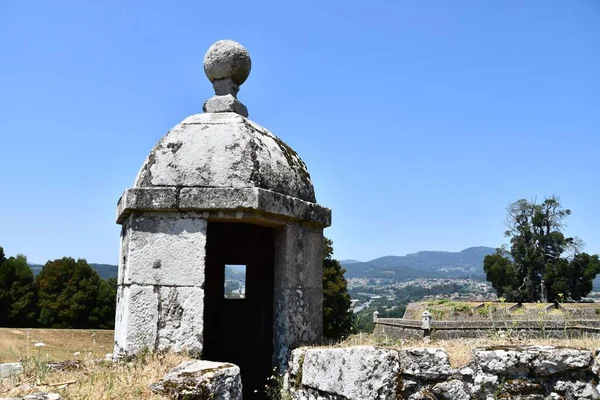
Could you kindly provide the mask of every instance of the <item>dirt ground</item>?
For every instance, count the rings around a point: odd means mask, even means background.
[[[78,359],[101,358],[113,351],[114,335],[114,330],[85,330],[63,329],[26,329],[0,328],[0,363],[15,362],[30,356],[36,356],[43,360],[58,361]],[[34,346],[42,342],[44,346]]]

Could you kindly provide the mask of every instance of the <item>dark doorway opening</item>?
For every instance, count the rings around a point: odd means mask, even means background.
[[[204,336],[203,359],[215,361],[230,362],[239,366],[241,371],[244,399],[265,399],[264,388],[268,378],[272,373],[273,327],[273,291],[274,235],[273,229],[251,224],[235,223],[209,222],[207,229],[204,314]]]

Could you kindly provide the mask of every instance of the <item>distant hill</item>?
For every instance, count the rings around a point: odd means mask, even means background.
[[[102,279],[117,278],[118,272],[118,266],[114,265],[106,264],[100,264],[90,263],[89,265],[95,270],[97,271],[99,275]],[[30,267],[35,275],[39,274],[43,266],[39,264],[29,264]]]
[[[402,256],[385,256],[366,262],[348,259],[340,261],[346,272],[345,277],[382,278],[390,278],[400,280],[419,278],[461,277],[486,278],[483,269],[483,260],[486,255],[494,253],[494,248],[480,246],[468,248],[459,252],[429,251],[423,251]],[[116,278],[118,273],[118,265],[89,263],[91,267],[95,269],[102,279]],[[41,271],[43,265],[35,264],[29,264],[35,276]],[[600,290],[600,274],[594,281],[594,290]]]
[[[385,256],[366,262],[357,262],[353,260],[349,263],[345,260],[341,262],[346,271],[346,277],[387,278],[394,278],[400,280],[409,278],[430,277],[463,277],[484,278],[483,263],[485,256],[495,252],[494,248],[480,246],[468,248],[459,252],[429,251],[423,251],[402,256]]]

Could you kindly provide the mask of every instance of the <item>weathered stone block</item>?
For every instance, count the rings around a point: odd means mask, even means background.
[[[196,287],[161,287],[158,292],[159,321],[158,324],[158,350],[186,351],[198,356],[201,354],[203,346],[203,340],[202,336],[203,328],[204,293],[203,289]]]
[[[281,217],[310,222],[318,226],[329,226],[331,222],[331,210],[314,203],[261,188],[251,187],[181,187],[144,187],[127,189],[119,201],[117,212],[117,222],[123,224],[132,213],[142,211],[199,211],[222,210],[226,211],[255,210]]]
[[[440,380],[452,375],[454,372],[450,365],[448,355],[443,349],[437,348],[411,348],[398,350],[401,370],[404,375],[413,376],[418,376],[422,379],[435,380]]]
[[[584,400],[599,399],[600,396],[595,385],[591,382],[586,382],[574,380],[559,380],[552,386],[556,393],[564,398],[571,399]]]
[[[258,205],[259,189],[255,188],[182,188],[180,194],[180,201],[179,206],[183,209],[197,209],[201,210],[220,209],[226,210],[245,209],[257,209]]]
[[[129,233],[124,251],[125,261],[120,275],[123,284],[180,286],[196,286],[201,287],[204,283],[204,267],[207,223],[205,219],[193,214],[167,213],[151,213],[143,216],[133,216],[126,222]]]
[[[275,260],[276,268],[274,274],[274,279],[275,289],[303,289],[307,288],[312,289],[322,289],[322,266],[323,250],[322,229],[317,229],[302,225],[289,224],[279,231],[276,237],[275,248]]]
[[[435,384],[431,389],[431,392],[437,395],[440,399],[457,400],[468,400],[471,398],[468,393],[468,385],[460,380],[454,379],[452,380],[446,381]]]
[[[436,396],[428,389],[427,388],[423,388],[417,392],[408,396],[408,400],[438,400]]]
[[[160,187],[156,188],[131,188],[125,191],[118,202],[117,209],[117,222],[123,222],[121,217],[127,209],[132,209],[141,211],[144,210],[148,211],[155,210],[177,210],[177,203],[178,189],[175,187]]]
[[[535,374],[541,376],[546,376],[573,370],[590,367],[592,360],[592,352],[587,350],[567,349],[562,349],[549,346],[527,346],[529,347],[506,348],[479,349],[474,352],[474,361],[481,369],[484,373],[499,374],[510,377],[526,375],[532,369]]]
[[[134,354],[146,349],[154,349],[157,338],[158,310],[158,297],[153,286],[144,286],[132,285],[118,287],[115,338],[115,355],[121,355]]]
[[[293,219],[313,222],[318,225],[327,226],[331,225],[331,210],[313,203],[260,188],[185,188],[180,189],[179,210],[240,210],[244,209],[253,210],[259,210],[263,212]]]
[[[351,400],[386,399],[396,399],[396,393],[399,369],[398,355],[396,351],[376,348],[369,346],[358,346],[349,348],[309,349],[304,352],[301,368],[301,383],[304,387],[339,396],[334,398],[343,398]]]
[[[36,392],[38,393],[36,393],[30,394],[23,397],[23,400],[60,400],[61,396],[57,393]]]
[[[203,106],[203,111],[207,113],[227,113],[231,112],[236,113],[245,117],[248,117],[248,111],[246,107],[236,98],[233,95],[230,94],[226,95],[222,95],[214,96],[206,101]]]
[[[23,372],[23,365],[20,363],[3,363],[1,364],[0,365],[0,379],[20,374]]]
[[[198,361],[191,361],[183,363],[173,369],[159,381],[149,386],[153,392],[178,399],[201,400],[211,399],[216,400],[242,400],[242,385],[239,367],[232,364],[200,360]]]
[[[537,352],[537,356],[533,361],[532,365],[536,374],[540,376],[546,376],[580,369],[587,368],[591,365],[593,360],[591,351],[574,349],[563,349],[550,346],[537,346],[530,349]]]
[[[288,353],[290,349],[301,345],[314,344],[319,344],[322,339],[322,290],[316,289],[276,289],[274,292],[274,347],[276,350],[275,356],[277,361],[276,366],[283,369],[287,362]]]

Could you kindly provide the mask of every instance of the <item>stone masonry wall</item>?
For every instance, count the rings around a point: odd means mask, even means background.
[[[202,350],[204,264],[207,222],[199,213],[167,213],[153,212],[142,216],[132,215],[123,223],[121,242],[121,259],[119,265],[118,289],[115,336],[115,354],[120,355],[134,354],[144,349],[186,351],[195,354],[200,354]]]
[[[600,365],[596,351],[554,347],[550,346],[502,347],[475,349],[470,363],[460,368],[451,367],[448,356],[442,348],[417,348],[387,349],[368,346],[357,346],[344,348],[300,348],[293,351],[284,379],[284,387],[294,400],[322,399],[327,400],[385,400],[452,399],[457,400],[480,399],[525,399],[532,400],[555,399],[573,400],[578,399],[600,399],[598,384]]]
[[[593,336],[600,336],[600,320],[575,320],[571,321],[557,320],[527,320],[483,321],[433,321],[431,337],[435,339],[451,339],[484,337],[497,334],[515,335],[531,337],[563,338],[576,337],[584,335]],[[420,321],[388,318],[379,318],[375,323],[374,333],[375,337],[385,337],[396,340],[403,339],[417,339],[422,338],[423,334]]]

